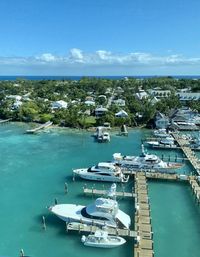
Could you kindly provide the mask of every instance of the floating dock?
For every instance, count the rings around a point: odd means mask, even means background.
[[[37,133],[37,132],[50,126],[54,123],[50,121],[46,122],[46,123],[39,126],[33,129],[26,130],[26,133],[31,134]]]

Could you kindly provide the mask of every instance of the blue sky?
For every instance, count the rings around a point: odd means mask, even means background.
[[[200,68],[200,17],[199,13],[200,7],[200,0],[194,0],[118,0],[30,0],[0,0],[0,75],[152,75],[199,74]]]

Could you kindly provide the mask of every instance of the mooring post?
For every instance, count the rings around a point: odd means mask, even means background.
[[[46,223],[45,216],[42,216],[42,221],[43,229],[46,230]]]
[[[66,195],[68,192],[68,185],[66,181],[64,185],[65,193]]]
[[[56,197],[54,201],[56,206],[58,203],[57,198]]]
[[[24,257],[25,255],[24,254],[24,250],[22,248],[20,251],[20,257]]]

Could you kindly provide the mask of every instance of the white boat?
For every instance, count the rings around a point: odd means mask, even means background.
[[[124,156],[120,154],[122,153],[116,153],[113,155],[114,163],[128,168],[134,171],[150,171],[174,173],[174,169],[176,169],[182,167],[183,165],[179,163],[173,163],[165,162],[158,157],[157,155],[145,153],[143,144],[142,147],[142,154],[139,156]]]
[[[103,142],[110,142],[110,136],[109,132],[105,132],[107,131],[103,132],[102,139]]]
[[[157,129],[159,130],[154,130],[153,133],[154,136],[160,138],[164,138],[169,137],[169,133],[167,133],[166,129]]]
[[[109,248],[113,248],[119,246],[127,242],[126,241],[124,238],[117,236],[112,235],[108,235],[108,232],[103,230],[98,230],[93,234],[91,234],[87,236],[83,235],[81,239],[81,242],[86,246],[94,247]]]
[[[112,163],[106,162],[100,162],[95,166],[89,167],[91,168],[74,169],[73,172],[74,174],[79,176],[84,179],[91,180],[99,181],[116,182],[128,182],[129,178],[129,176],[125,176],[122,172],[121,168],[118,166]]]
[[[175,143],[174,138],[170,136],[170,137],[163,138],[159,140],[153,141],[148,141],[146,142],[147,146],[152,147],[150,148],[166,149],[177,149],[177,145]]]
[[[98,226],[105,226],[117,228],[117,227],[122,228],[129,228],[131,221],[130,216],[125,213],[119,209],[118,202],[114,199],[101,197],[96,199],[94,203],[86,206],[73,204],[59,204],[49,207],[49,210],[61,219],[67,222],[77,222],[85,224],[92,224]],[[108,196],[115,198],[116,185],[114,184],[109,191]]]

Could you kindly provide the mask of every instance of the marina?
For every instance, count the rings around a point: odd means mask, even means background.
[[[90,256],[99,256],[103,253],[105,257],[112,256],[135,256],[153,256],[166,257],[167,249],[173,232],[168,235],[168,231],[177,231],[171,226],[177,226],[176,219],[172,220],[169,212],[169,218],[161,216],[165,196],[170,197],[166,204],[169,210],[173,211],[171,205],[178,214],[180,210],[182,214],[178,223],[187,226],[187,236],[188,240],[182,239],[184,243],[184,253],[181,249],[180,236],[173,239],[176,245],[173,257],[181,256],[188,257],[186,247],[194,249],[195,254],[200,251],[198,241],[198,227],[199,221],[198,208],[195,204],[199,193],[198,180],[191,174],[191,167],[186,164],[184,168],[184,176],[182,170],[176,174],[170,174],[155,172],[131,172],[128,184],[117,185],[116,198],[124,212],[129,214],[132,220],[130,229],[113,228],[111,234],[124,237],[127,242],[121,246],[111,250],[102,250],[85,247],[81,242],[81,236],[96,231],[95,226],[89,225],[85,228],[85,224],[79,223],[73,224],[67,223],[69,233],[66,233],[67,224],[50,213],[46,207],[51,205],[56,197],[59,203],[79,203],[86,205],[92,201],[86,195],[93,197],[105,195],[110,184],[95,183],[88,181],[86,186],[84,181],[77,179],[73,182],[71,174],[73,167],[82,166],[89,167],[94,163],[106,160],[111,156],[114,151],[122,151],[126,154],[134,152],[137,156],[140,152],[140,143],[143,132],[139,130],[129,132],[129,137],[113,137],[111,144],[92,144],[89,133],[72,133],[63,131],[40,134],[36,137],[24,137],[23,132],[26,127],[7,125],[2,127],[1,135],[2,169],[2,179],[0,183],[2,188],[1,207],[0,213],[3,219],[0,221],[3,235],[3,241],[8,243],[0,246],[1,254],[7,256],[16,256],[22,249],[28,256],[40,256],[42,251],[45,256],[64,256],[72,254],[72,246],[77,248],[77,252],[73,255],[78,257],[81,253]],[[9,239],[16,230],[20,231],[20,237],[10,240]],[[10,156],[12,162],[8,159],[7,150],[8,145],[13,151]],[[186,203],[192,215],[192,224],[190,223],[189,214],[185,208]],[[45,216],[45,230],[41,225],[41,216]],[[12,208],[15,212],[15,218],[9,211],[11,201]],[[67,194],[63,189],[64,180],[67,182]],[[77,163],[77,151],[81,152]],[[176,192],[181,189],[181,193],[177,197]],[[139,204],[139,211],[135,212],[135,206],[138,210],[137,204]],[[177,158],[181,158],[181,153],[177,153]],[[8,226],[12,218],[13,226]],[[29,170],[25,169],[29,162]],[[88,159],[85,158],[86,148]],[[166,151],[165,155],[172,154]],[[85,187],[85,195],[82,188]],[[166,232],[169,238],[165,238]],[[16,186],[15,180],[19,181]],[[135,145],[133,150],[133,140]],[[164,236],[161,231],[165,231]],[[138,237],[138,232],[142,238]],[[45,155],[48,150],[48,156]],[[136,242],[140,239],[139,244]]]

